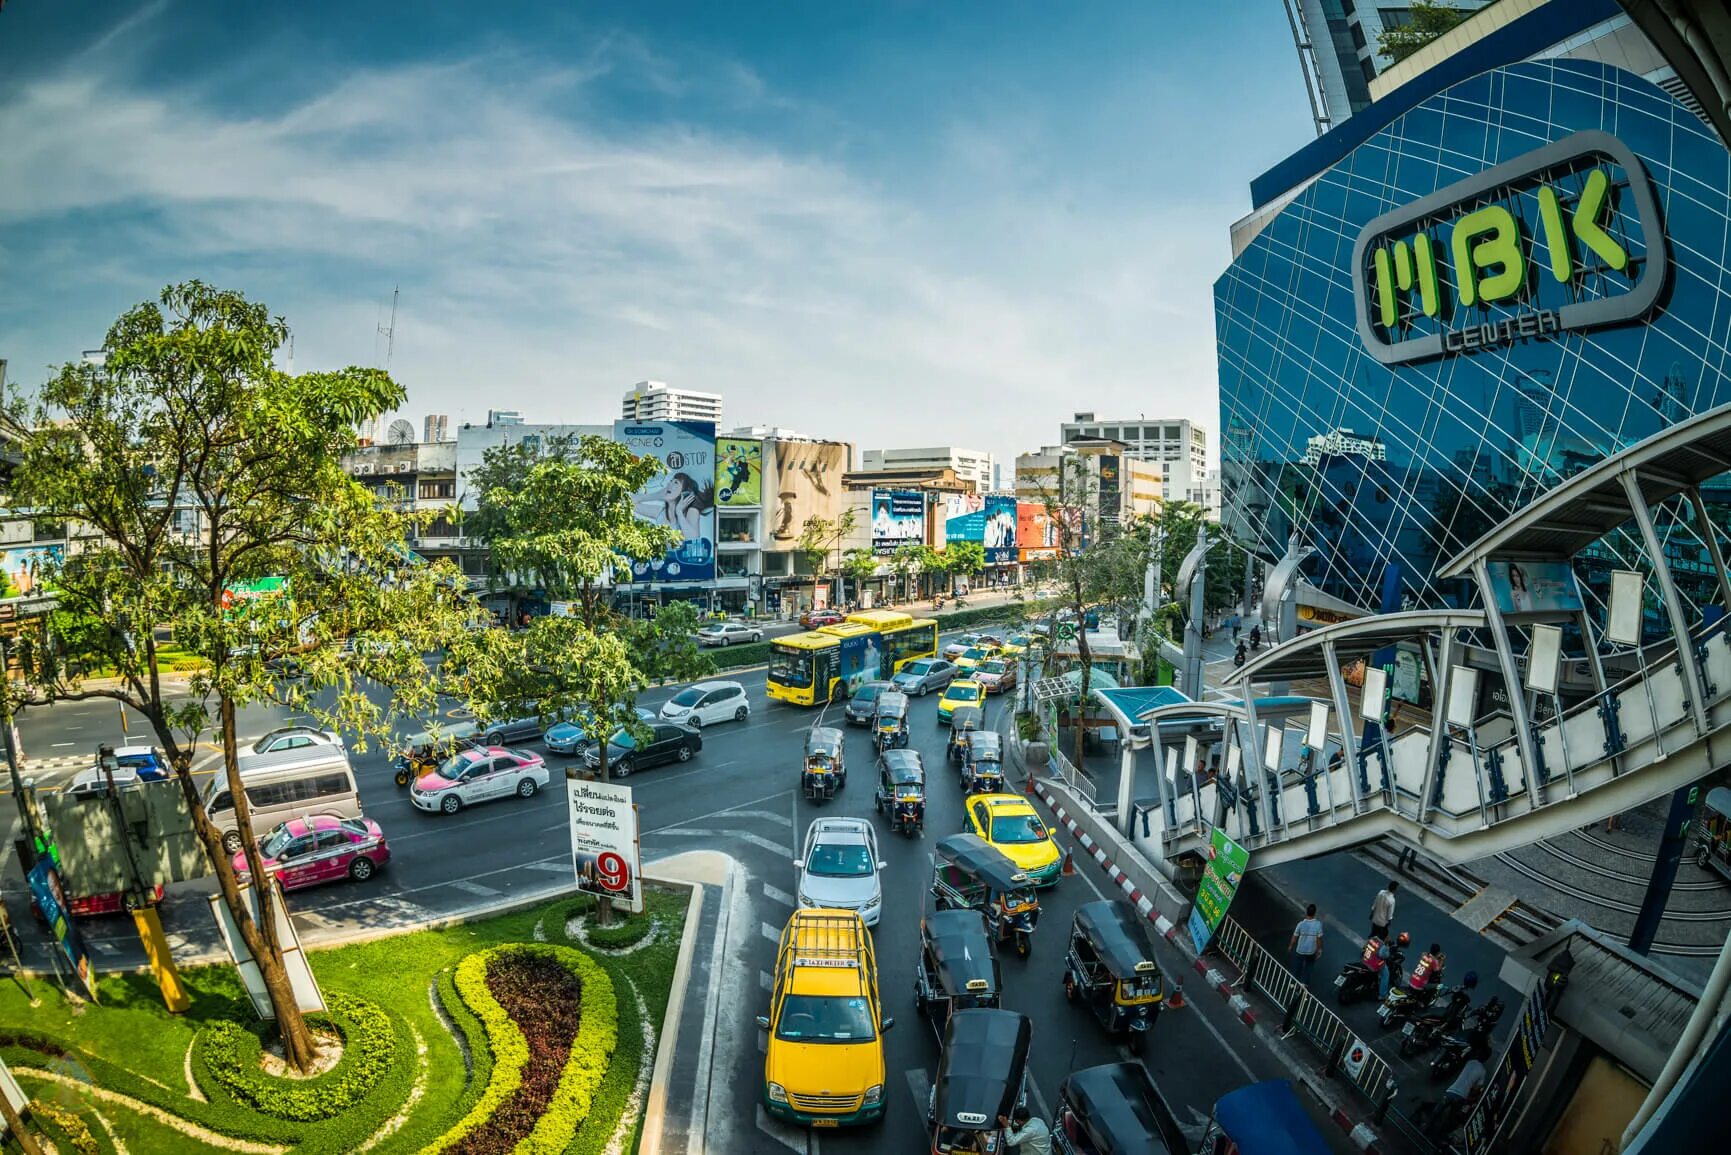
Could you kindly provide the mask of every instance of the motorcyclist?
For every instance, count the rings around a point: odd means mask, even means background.
[[[1386,941],[1373,937],[1367,941],[1363,957],[1363,964],[1377,975],[1379,999],[1386,999],[1389,992],[1391,972],[1399,965],[1405,947],[1410,943],[1410,934],[1402,932],[1393,939]]]
[[[1234,656],[1234,663],[1235,667],[1242,667],[1245,663],[1247,659],[1247,653],[1245,643],[1241,641],[1237,644]]]
[[[1440,983],[1446,963],[1446,958],[1439,943],[1433,942],[1417,963],[1408,981],[1408,989],[1415,993],[1424,993],[1433,982]]]
[[[1249,637],[1250,639],[1250,646],[1252,650],[1259,649],[1262,641],[1262,634],[1259,624],[1252,627]]]

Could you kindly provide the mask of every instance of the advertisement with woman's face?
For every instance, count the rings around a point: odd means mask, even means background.
[[[1487,564],[1490,592],[1500,612],[1506,614],[1551,613],[1573,613],[1582,610],[1582,602],[1572,565],[1568,562],[1528,562],[1491,562]]]
[[[633,581],[681,582],[709,580],[715,573],[715,439],[713,422],[652,422],[618,421],[614,428],[615,438],[637,455],[654,458],[664,469],[635,497],[635,510],[641,519],[677,530],[681,541],[662,558],[632,563]]]

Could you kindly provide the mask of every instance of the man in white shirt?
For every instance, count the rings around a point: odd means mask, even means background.
[[[999,1116],[999,1124],[1006,1129],[1005,1136],[1007,1142],[1020,1155],[1051,1155],[1052,1149],[1049,1129],[1043,1120],[1033,1118],[1027,1107],[1016,1107],[1012,1118]]]
[[[1398,882],[1391,879],[1384,889],[1378,892],[1373,900],[1370,916],[1370,937],[1387,941],[1395,911]]]

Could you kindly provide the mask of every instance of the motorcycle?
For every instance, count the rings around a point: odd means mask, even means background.
[[[1484,1004],[1469,1011],[1464,1017],[1457,1032],[1446,1036],[1440,1044],[1441,1048],[1429,1066],[1429,1077],[1432,1082],[1443,1082],[1454,1078],[1465,1064],[1468,1056],[1477,1045],[1488,1044],[1489,1038],[1504,1010],[1501,998],[1494,996]]]
[[[1449,992],[1442,1002],[1441,1009],[1413,1017],[1405,1024],[1399,1050],[1403,1057],[1411,1058],[1436,1045],[1447,1035],[1458,1029],[1472,998],[1471,991],[1476,982],[1469,982]]]
[[[1378,972],[1360,961],[1343,965],[1335,981],[1337,1002],[1344,1006],[1366,999],[1376,997],[1379,990]],[[1391,974],[1398,975],[1404,973],[1402,967],[1406,955],[1397,948],[1383,964],[1392,969]]]
[[[1425,988],[1416,991],[1405,985],[1395,986],[1376,1011],[1380,1025],[1387,1028],[1414,1018],[1427,1012],[1446,988],[1439,979],[1433,979]]]

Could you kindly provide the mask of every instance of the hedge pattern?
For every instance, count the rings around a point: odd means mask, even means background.
[[[333,1069],[308,1079],[275,1078],[262,1071],[260,1036],[233,1021],[216,1020],[206,1024],[194,1039],[194,1073],[205,1075],[235,1099],[275,1118],[301,1122],[316,1122],[345,1113],[368,1096],[397,1056],[397,1037],[390,1015],[372,1004],[344,994],[332,993],[326,999],[329,1015],[308,1015],[309,1024],[333,1027],[344,1039],[343,1055]]]
[[[611,976],[590,958],[573,948],[543,943],[505,944],[464,957],[457,966],[452,980],[460,998],[485,1026],[493,1061],[492,1073],[479,1099],[460,1121],[427,1148],[434,1152],[448,1150],[485,1123],[518,1091],[530,1052],[524,1035],[486,987],[487,968],[494,959],[515,954],[549,958],[569,969],[581,986],[581,1022],[552,1104],[516,1151],[535,1154],[563,1152],[591,1110],[594,1094],[606,1073],[618,1036],[617,1002]]]
[[[64,1141],[63,1151],[69,1150],[80,1155],[104,1155],[104,1147],[97,1139],[84,1119],[74,1112],[40,1099],[32,1099],[26,1107],[30,1115],[53,1138]]]

